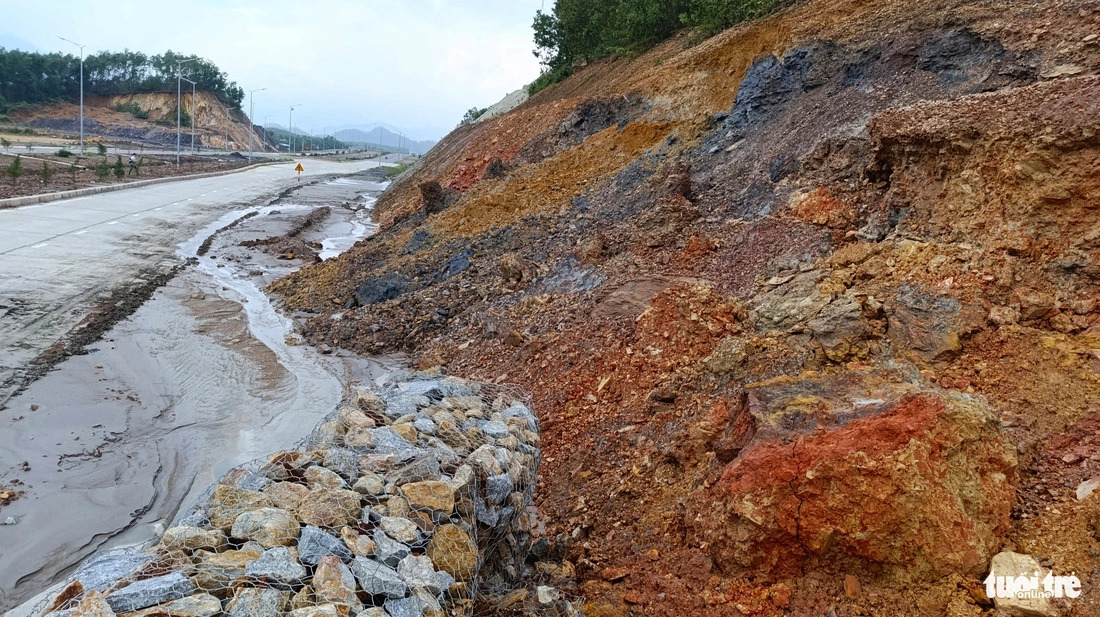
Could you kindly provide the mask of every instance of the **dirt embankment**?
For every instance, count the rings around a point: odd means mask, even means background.
[[[85,96],[84,127],[86,137],[154,146],[176,146],[177,96],[175,92],[153,92],[147,93],[107,96]],[[232,110],[211,93],[198,91],[194,97],[188,92],[181,95],[181,109],[195,121],[195,147],[202,148],[244,150],[248,149],[250,124],[247,117],[240,110]],[[45,134],[60,134],[75,135],[79,133],[79,106],[67,101],[14,111],[9,115],[14,122]],[[262,128],[253,134],[252,143],[255,151],[273,151],[273,147],[265,143]],[[192,129],[185,123],[179,139],[189,151],[192,141]],[[118,111],[135,105],[147,118],[139,118],[129,111]],[[14,136],[11,141],[20,142],[28,139]]]
[[[1052,601],[1045,614],[1090,615],[1099,610],[1100,501],[1085,490],[1100,473],[1100,457],[1090,445],[1100,439],[1100,229],[1096,221],[1100,76],[1099,14],[1090,2],[810,2],[688,48],[673,40],[638,58],[594,64],[504,116],[455,130],[377,203],[381,232],[336,259],[308,267],[274,285],[289,307],[314,313],[304,329],[314,341],[364,352],[410,351],[426,366],[481,380],[518,383],[532,391],[543,428],[544,461],[537,499],[547,531],[569,560],[558,580],[574,578],[589,615],[996,614],[983,581],[998,552],[1026,553],[1056,574],[1077,573],[1086,594]]]

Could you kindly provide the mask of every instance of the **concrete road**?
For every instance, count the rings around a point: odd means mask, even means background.
[[[291,162],[213,178],[174,182],[0,211],[0,408],[33,375],[29,363],[63,339],[86,318],[91,309],[103,310],[102,301],[114,289],[137,283],[171,270],[177,263],[176,246],[226,212],[269,198],[298,182]],[[322,175],[351,173],[379,165],[377,160],[340,163],[303,159],[302,182]]]

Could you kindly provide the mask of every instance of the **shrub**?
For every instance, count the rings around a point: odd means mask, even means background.
[[[10,141],[4,138],[0,138],[0,146],[2,146],[5,150],[6,151],[10,151],[10,148],[12,144]]]
[[[72,152],[66,149],[62,148],[57,151],[56,155],[61,158],[68,158],[73,156]]]
[[[106,155],[107,153],[107,149],[106,145],[100,142],[101,143],[97,143],[97,150],[98,154],[102,155]]]
[[[94,172],[98,180],[103,181],[111,174],[111,166],[107,162],[106,157],[98,163],[94,169]]]
[[[119,154],[116,159],[116,163],[112,166],[114,175],[119,179],[122,179],[125,175],[125,168],[122,159]]]
[[[46,161],[43,161],[41,170],[40,174],[42,181],[44,185],[48,185],[52,178],[54,174],[53,170],[51,169]]]
[[[20,155],[16,155],[16,156],[10,165],[5,169],[5,173],[14,185],[23,174],[22,164]]]
[[[143,110],[136,102],[132,101],[124,104],[123,103],[119,103],[112,106],[112,110],[123,113],[129,113],[136,118],[141,119],[148,119],[149,115],[147,111]]]
[[[528,95],[532,96],[538,92],[564,80],[572,74],[572,65],[563,65],[556,68],[545,71],[528,86]]]

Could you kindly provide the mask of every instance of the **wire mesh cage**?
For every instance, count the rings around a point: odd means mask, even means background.
[[[531,544],[532,502],[541,460],[539,426],[528,396],[515,386],[486,384],[435,375],[414,373],[375,389],[358,387],[297,446],[235,468],[180,515],[156,542],[140,547],[97,554],[83,564],[61,590],[37,607],[37,615],[162,615],[435,617],[472,615],[481,593],[498,597],[523,585],[523,564]],[[527,595],[527,614],[580,615],[575,601],[541,587]]]

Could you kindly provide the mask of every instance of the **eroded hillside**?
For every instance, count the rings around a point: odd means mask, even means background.
[[[148,92],[143,93],[107,96],[88,95],[85,101],[85,131],[87,135],[111,139],[174,146],[176,142],[177,96],[175,92]],[[250,127],[247,117],[239,110],[231,109],[209,92],[197,92],[193,103],[191,93],[187,92],[181,96],[183,111],[195,118],[195,146],[200,147],[243,150],[248,148]],[[31,106],[10,113],[12,119],[33,129],[77,134],[80,130],[78,105],[65,102],[58,102],[47,105]],[[265,145],[262,127],[253,134],[252,144],[255,150],[273,149]],[[184,146],[191,147],[191,132],[185,119],[180,139]],[[145,117],[141,119],[125,109],[139,109]]]
[[[334,260],[311,266],[275,284],[289,308],[312,313],[304,328],[313,341],[366,353],[410,350],[422,366],[470,378],[519,384],[531,391],[544,429],[542,476],[536,496],[551,548],[566,558],[561,569],[536,574],[585,596],[588,615],[895,614],[995,614],[982,581],[999,551],[1026,553],[1044,567],[1081,576],[1084,596],[1052,602],[1049,614],[1089,615],[1100,611],[1100,498],[1078,488],[1100,474],[1100,229],[1099,7],[1090,2],[810,2],[688,48],[674,39],[640,57],[593,64],[504,116],[457,129],[384,195],[377,207],[383,231]]]

